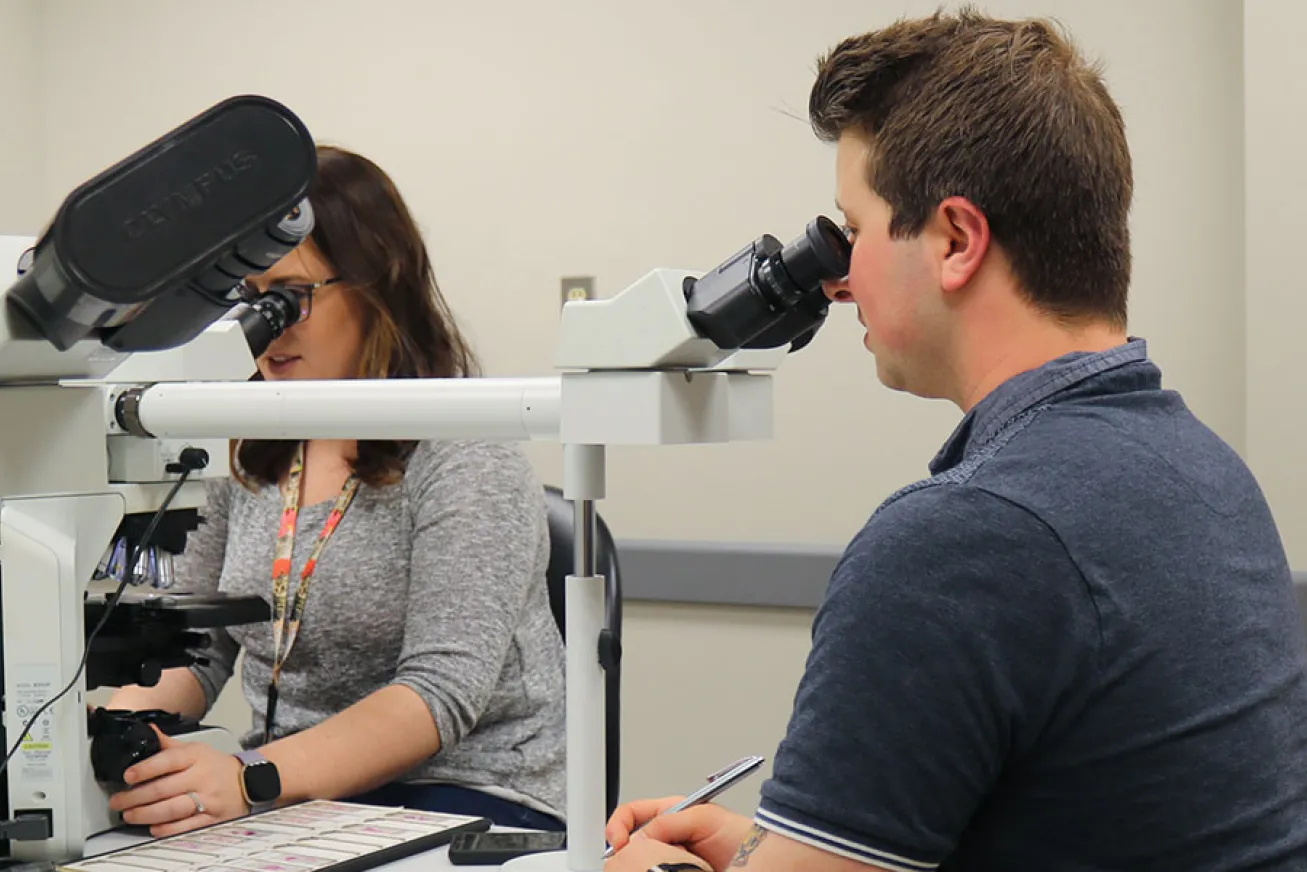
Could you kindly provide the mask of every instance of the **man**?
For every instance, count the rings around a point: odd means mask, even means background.
[[[613,870],[744,867],[769,872],[788,870],[1282,870],[1307,868],[1307,654],[1282,543],[1258,486],[1237,455],[1193,416],[1126,330],[1131,168],[1122,119],[1099,76],[1046,22],[992,20],[969,11],[909,21],[845,41],[821,62],[809,106],[815,130],[837,144],[837,199],[854,243],[850,275],[827,289],[831,299],[855,303],[881,380],[893,389],[954,401],[966,416],[930,465],[931,477],[890,497],[849,545],[814,623],[813,646],[791,720],[753,823],[711,805],[657,818],[628,843],[628,832],[670,803],[654,799],[622,808],[609,824]]]

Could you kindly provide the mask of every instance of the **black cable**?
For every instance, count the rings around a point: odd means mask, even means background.
[[[74,676],[61,691],[41,706],[22,728],[17,738],[0,764],[0,774],[4,773],[29,731],[44,713],[74,687],[84,671],[94,640],[105,625],[128,585],[134,580],[138,555],[148,546],[171,503],[192,472],[207,465],[207,454],[200,452],[204,458],[198,465],[184,462],[176,466],[180,475],[147,526],[138,544],[129,551],[123,576],[114,592],[106,602],[105,610],[86,641],[84,651]],[[193,450],[188,448],[183,453]]]

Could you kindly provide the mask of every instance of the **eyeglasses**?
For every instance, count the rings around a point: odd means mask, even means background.
[[[237,293],[243,302],[252,302],[261,296],[274,290],[293,294],[299,302],[300,308],[299,323],[307,320],[311,315],[314,292],[320,288],[340,282],[343,277],[335,276],[325,280],[313,283],[296,283],[272,284],[265,290],[260,290],[252,284],[248,278],[241,281],[237,288]]]

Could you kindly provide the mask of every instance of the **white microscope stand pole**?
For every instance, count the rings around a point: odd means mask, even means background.
[[[605,579],[598,574],[595,500],[603,498],[605,483],[605,453],[603,445],[565,444],[564,449],[564,497],[575,501],[575,572],[566,578],[566,715],[568,848],[562,851],[530,855],[507,862],[502,868],[516,872],[599,872],[603,866],[606,783],[605,706],[605,681],[598,650],[605,617]]]

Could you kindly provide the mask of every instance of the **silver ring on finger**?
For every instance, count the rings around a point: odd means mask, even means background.
[[[193,801],[195,808],[195,814],[205,814],[207,809],[196,792],[192,791],[186,795]]]

